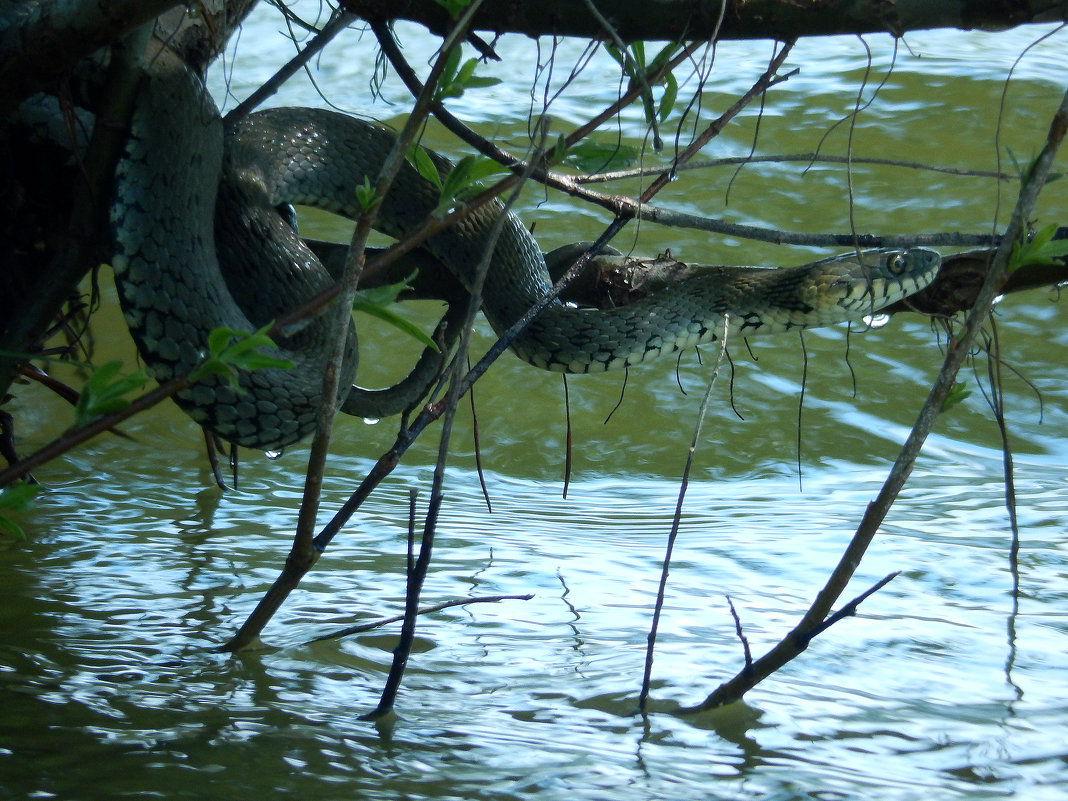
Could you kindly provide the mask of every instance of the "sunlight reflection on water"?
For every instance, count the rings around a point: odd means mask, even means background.
[[[642,793],[697,792],[711,780],[725,781],[723,797],[798,788],[878,788],[883,797],[912,798],[933,780],[950,796],[969,786],[968,765],[992,764],[987,750],[999,751],[995,775],[1010,776],[1015,759],[1044,764],[1055,757],[1029,724],[991,730],[988,717],[1014,696],[1004,678],[1009,600],[1004,544],[946,524],[956,509],[1001,511],[994,464],[987,481],[962,494],[960,480],[946,474],[908,495],[857,576],[858,591],[889,569],[905,572],[771,684],[755,693],[749,723],[704,727],[658,715],[644,736],[631,718],[656,576],[677,484],[663,479],[586,481],[568,501],[544,502],[554,489],[493,474],[488,477],[496,512],[485,516],[472,474],[458,473],[443,514],[436,567],[427,584],[427,598],[534,592],[535,599],[448,610],[426,619],[403,696],[401,718],[385,730],[388,747],[354,715],[368,706],[388,665],[389,640],[376,633],[300,647],[306,637],[399,606],[403,564],[405,485],[388,487],[329,552],[273,626],[271,639],[283,649],[230,660],[201,651],[241,618],[277,569],[286,534],[265,524],[273,498],[281,518],[292,516],[292,504],[266,487],[220,501],[212,531],[177,531],[166,506],[93,542],[76,529],[56,532],[33,576],[49,606],[69,602],[52,626],[64,645],[28,672],[37,702],[64,708],[73,725],[113,747],[153,754],[165,775],[184,762],[234,777],[235,793],[249,793],[264,782],[239,764],[279,760],[302,767],[297,785],[309,789],[321,782],[365,789],[387,776],[393,791],[435,798],[440,780],[465,797],[590,797],[635,780],[634,759],[643,763]],[[798,493],[792,477],[692,485],[668,595],[656,667],[656,697],[689,702],[737,667],[737,643],[724,596],[730,594],[753,647],[760,651],[795,621],[850,534],[854,517],[881,480],[880,471],[845,464],[812,472],[806,493]],[[1056,689],[1042,690],[1044,634],[1026,606],[1016,622],[1020,644],[1013,681],[1027,686],[1028,708],[1049,719]],[[872,755],[895,765],[893,777],[871,775]],[[744,790],[728,783],[745,775]],[[795,509],[784,521],[781,504]]]

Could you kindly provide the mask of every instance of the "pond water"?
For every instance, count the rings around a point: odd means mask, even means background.
[[[426,603],[499,594],[533,594],[533,598],[453,608],[423,617],[394,718],[367,723],[390,663],[396,628],[307,645],[314,636],[402,610],[409,493],[423,510],[437,444],[432,428],[344,530],[264,633],[267,649],[234,657],[212,652],[243,620],[280,570],[296,520],[308,450],[295,446],[276,461],[246,453],[238,491],[214,488],[194,425],[169,404],[126,425],[131,440],[102,437],[38,471],[47,491],[20,521],[28,536],[1,549],[0,798],[248,799],[289,795],[322,799],[905,799],[1064,798],[1068,779],[1068,390],[1068,325],[1055,293],[1038,291],[1007,298],[997,314],[1021,531],[1019,570],[1013,575],[999,435],[984,397],[986,357],[965,376],[972,394],[939,420],[913,475],[843,598],[852,598],[892,571],[901,574],[740,703],[696,718],[671,715],[673,705],[696,703],[744,665],[728,595],[755,655],[763,653],[798,621],[835,564],[890,467],[941,363],[944,342],[925,320],[899,315],[883,328],[821,330],[795,335],[737,344],[715,387],[684,508],[656,652],[651,716],[634,715],[660,567],[699,401],[716,357],[714,348],[619,375],[575,377],[568,382],[575,465],[563,498],[566,431],[562,381],[504,356],[477,387],[475,400],[490,514],[479,486],[470,413],[458,417]],[[1046,28],[996,34],[939,32],[909,35],[895,57],[889,37],[869,37],[873,66],[863,97],[886,80],[852,134],[856,154],[988,170],[1036,152],[1066,83],[1064,31],[1027,53],[1009,82],[1000,132],[997,115],[1012,63]],[[848,231],[850,208],[844,167],[764,163],[687,173],[656,201],[669,207],[789,230]],[[977,178],[857,164],[853,170],[853,222],[862,232],[990,231],[1016,200],[1012,187]],[[860,39],[801,43],[788,61],[802,72],[769,94],[757,141],[758,153],[810,153],[861,92],[868,56]],[[271,102],[334,105],[390,120],[404,115],[404,95],[394,79],[371,98],[375,51],[369,34],[350,31],[315,64],[315,85],[298,79]],[[549,57],[548,43],[511,36],[500,43],[502,83],[457,100],[457,114],[522,149],[536,63]],[[645,254],[669,247],[684,260],[733,263],[800,263],[808,252],[643,225],[621,238]],[[290,54],[276,11],[264,7],[212,79],[217,94],[246,95]],[[396,435],[395,423],[340,421],[323,500],[325,521]],[[606,215],[531,188],[518,208],[545,248],[596,235]],[[758,42],[722,46],[701,101],[706,118],[755,78],[773,48]],[[619,81],[607,58],[596,58],[550,108],[561,130],[615,98]],[[36,387],[21,387],[13,407],[25,453],[59,432],[70,412]],[[368,325],[361,335],[363,380],[384,383],[407,345]],[[99,357],[134,358],[107,287],[95,332]],[[748,153],[757,118],[755,109],[708,147],[709,157]],[[1068,220],[1068,197],[1058,181],[1048,188],[1036,213],[1039,224]],[[436,42],[402,25],[407,56],[422,69]],[[581,58],[581,44],[567,43],[556,53],[555,82]],[[642,122],[629,112],[620,124],[624,141],[641,144]],[[840,125],[826,138],[825,153],[844,154],[848,131]],[[432,130],[435,142],[455,156],[464,149]],[[432,307],[412,310],[414,320],[433,320]]]

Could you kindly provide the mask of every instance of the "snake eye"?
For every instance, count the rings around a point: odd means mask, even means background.
[[[886,259],[886,269],[893,275],[900,275],[906,272],[908,261],[906,255],[899,252],[888,255]]]

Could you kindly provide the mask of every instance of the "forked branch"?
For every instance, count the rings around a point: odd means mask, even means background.
[[[1026,231],[1026,222],[1049,175],[1057,152],[1068,130],[1068,95],[1067,91],[1052,119],[1045,144],[1023,184],[1015,208],[996,252],[989,263],[983,284],[958,336],[949,344],[942,368],[934,383],[914,425],[876,499],[870,503],[850,543],[832,574],[798,625],[767,653],[753,662],[751,669],[743,670],[725,682],[698,704],[680,709],[683,714],[710,710],[741,699],[746,692],[800,654],[814,636],[825,628],[832,608],[847,586],[862,558],[912,471],[921,449],[956,380],[959,370],[972,351],[977,337],[991,310],[995,296],[1004,283],[1014,244],[1019,241]]]

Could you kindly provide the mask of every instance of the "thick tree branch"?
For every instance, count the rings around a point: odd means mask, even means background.
[[[47,2],[9,3],[0,12],[0,116],[25,97],[49,87],[68,76],[77,63],[94,52],[120,39],[134,29],[159,17],[159,35],[195,69],[202,71],[219,52],[233,30],[251,9],[256,0],[202,0],[188,7],[175,0],[51,0]]]
[[[141,71],[124,65],[133,21],[142,20],[138,35],[144,40],[153,30],[201,69],[214,58],[255,0],[203,0],[196,5],[196,14],[178,6],[154,22],[152,13],[174,5],[173,0],[59,0],[49,3],[12,3],[0,7],[0,147],[21,156],[7,159],[9,173],[0,177],[0,186],[8,203],[0,225],[0,232],[11,245],[0,259],[0,397],[4,396],[23,359],[15,354],[35,353],[41,338],[85,273],[106,258],[107,216],[113,172],[126,138],[125,131]],[[4,125],[7,112],[27,95],[41,89],[54,92],[69,111],[68,84],[73,74],[94,83],[92,108],[96,118],[88,148],[75,153],[77,167],[66,169],[65,160],[45,151],[28,150],[22,129]],[[106,43],[111,45],[109,60],[93,64],[81,60]],[[74,131],[79,125],[70,117],[70,147],[78,151]]]
[[[58,0],[48,3],[24,2],[0,13],[0,113],[6,112],[21,99],[67,75],[78,61],[177,4],[174,0]]]
[[[867,0],[728,0],[717,39],[792,39],[800,36],[886,32],[898,36],[908,31],[946,27],[962,29],[1005,29],[1028,23],[1057,21],[1068,18],[1068,3],[1061,0],[900,0],[890,3]],[[702,0],[598,0],[597,7],[622,40],[705,40],[716,32],[722,4]],[[473,29],[498,33],[515,32],[530,35],[557,35],[596,39],[604,37],[604,23],[584,3],[567,0],[491,0],[483,4],[475,18]],[[383,22],[399,19],[413,20],[439,33],[448,29],[451,22],[443,6],[433,0],[343,0],[342,7],[368,20]]]

